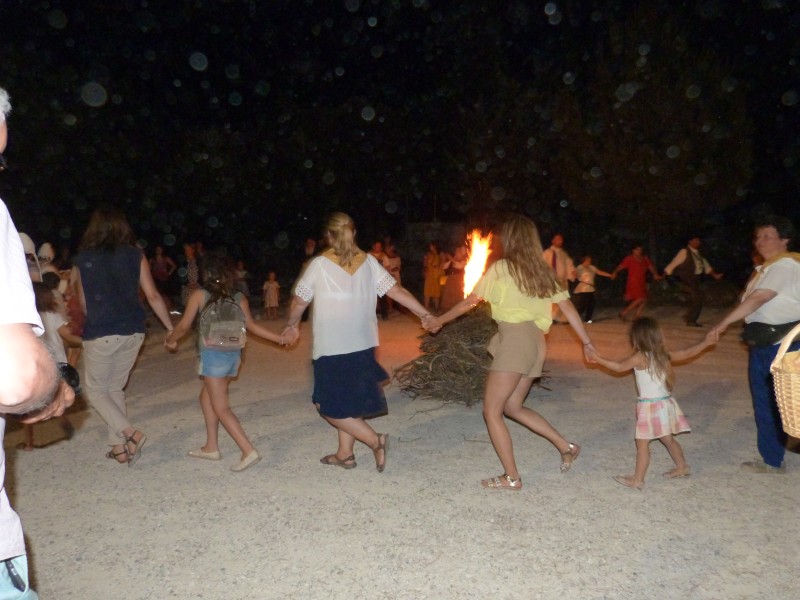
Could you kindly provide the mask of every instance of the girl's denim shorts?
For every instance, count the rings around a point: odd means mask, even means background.
[[[241,351],[223,352],[217,350],[201,349],[199,357],[199,375],[216,378],[233,377],[237,375],[241,359]]]

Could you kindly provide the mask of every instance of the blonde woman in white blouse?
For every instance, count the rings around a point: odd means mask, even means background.
[[[388,410],[381,384],[390,377],[374,357],[378,342],[378,326],[375,310],[376,296],[386,295],[414,313],[427,325],[431,316],[412,294],[400,286],[375,257],[361,250],[355,243],[356,230],[353,220],[346,214],[336,212],[329,217],[324,232],[328,247],[308,264],[295,285],[291,309],[283,335],[293,343],[299,338],[299,323],[304,310],[313,301],[312,320],[314,333],[312,354],[314,373],[314,387],[312,399],[320,415],[338,431],[338,451],[319,459],[324,464],[350,469],[357,467],[354,451],[355,441],[360,441],[373,451],[377,471],[383,472],[387,460],[388,434],[376,432],[365,419],[387,414]]]

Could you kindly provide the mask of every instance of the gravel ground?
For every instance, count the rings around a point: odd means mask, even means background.
[[[227,469],[239,457],[231,438],[221,433],[223,462],[189,460],[185,454],[204,440],[192,341],[186,340],[176,356],[163,352],[159,330],[149,336],[128,388],[131,421],[149,437],[139,464],[130,469],[105,459],[104,423],[81,404],[69,413],[78,430],[71,441],[56,441],[61,432],[55,422],[36,426],[37,441],[46,446],[29,453],[15,451],[22,430],[12,424],[6,438],[9,467],[7,486],[13,504],[23,519],[36,586],[43,599],[340,599],[671,598],[720,599],[797,597],[798,491],[800,456],[788,453],[786,476],[740,474],[738,464],[755,456],[755,431],[746,380],[746,357],[732,330],[718,346],[678,369],[675,394],[694,430],[680,439],[693,470],[691,478],[667,481],[659,475],[672,466],[665,450],[655,441],[647,485],[641,493],[618,485],[610,477],[633,469],[634,385],[632,375],[614,376],[584,365],[570,327],[555,325],[548,337],[548,390],[536,387],[527,402],[584,449],[572,471],[559,474],[559,454],[547,442],[512,423],[515,450],[525,487],[520,493],[482,490],[477,481],[502,471],[488,439],[479,409],[407,398],[393,385],[387,388],[391,414],[372,423],[392,436],[387,469],[378,475],[370,450],[357,447],[358,468],[350,471],[320,465],[317,459],[335,449],[335,435],[310,405],[310,344],[307,329],[299,346],[289,351],[251,339],[239,378],[231,385],[232,406],[265,459],[252,469],[236,475]],[[390,370],[416,356],[419,330],[411,319],[395,313],[381,328],[380,361]],[[625,328],[609,308],[606,317],[588,327],[600,350],[615,357],[625,353]],[[679,308],[655,309],[674,348],[689,344],[705,333],[681,325]],[[708,323],[722,313],[709,310],[703,315]]]

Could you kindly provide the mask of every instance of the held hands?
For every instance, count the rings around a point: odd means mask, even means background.
[[[718,342],[721,334],[725,331],[726,327],[724,326],[718,325],[711,328],[706,336],[705,340],[708,345],[712,345]]]
[[[283,346],[290,346],[294,344],[299,340],[300,334],[299,328],[297,325],[293,326],[288,326],[288,324],[280,335],[281,339],[280,344]]]
[[[421,324],[423,328],[427,331],[431,333],[436,333],[442,328],[442,324],[440,319],[430,314],[426,314],[421,317]]]
[[[165,337],[164,344],[166,350],[170,352],[176,351],[179,343],[175,340],[171,340],[171,333]]]
[[[585,360],[589,363],[594,364],[598,362],[597,357],[598,353],[591,342],[583,346],[584,356]]]

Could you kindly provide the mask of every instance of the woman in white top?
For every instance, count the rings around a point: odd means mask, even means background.
[[[321,463],[349,469],[355,468],[354,446],[356,439],[373,450],[377,471],[384,472],[389,435],[376,432],[364,419],[387,414],[387,404],[380,384],[390,377],[375,359],[375,350],[378,345],[378,326],[375,311],[376,296],[386,295],[410,310],[426,323],[430,315],[411,293],[399,285],[388,271],[371,255],[361,250],[355,243],[356,230],[353,220],[345,213],[334,213],[328,219],[324,234],[328,244],[327,249],[309,263],[297,282],[284,336],[293,343],[299,338],[299,322],[304,310],[314,300],[312,319],[314,333],[312,354],[314,373],[313,401],[321,416],[338,430],[338,451],[322,458]]]

